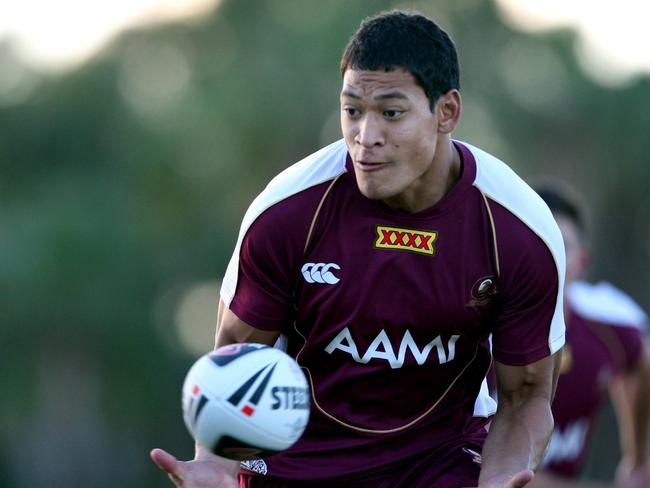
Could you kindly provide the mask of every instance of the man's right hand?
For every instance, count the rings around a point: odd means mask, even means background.
[[[203,459],[199,458],[191,461],[180,461],[172,455],[161,449],[156,448],[151,451],[150,456],[160,469],[166,472],[177,488],[238,488],[237,473],[239,469],[239,462],[213,456],[209,459]]]

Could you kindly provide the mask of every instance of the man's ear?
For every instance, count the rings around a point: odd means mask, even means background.
[[[586,274],[589,267],[591,263],[592,256],[590,247],[583,244],[580,250],[579,265],[580,267],[578,271],[578,279],[583,278]]]
[[[460,93],[457,89],[453,89],[440,96],[436,103],[435,110],[438,117],[438,132],[446,134],[451,133],[456,127],[460,119],[461,113],[461,97]]]

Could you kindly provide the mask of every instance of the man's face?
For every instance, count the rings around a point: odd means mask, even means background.
[[[341,97],[341,123],[343,135],[353,162],[357,183],[363,195],[369,198],[382,200],[400,207],[400,202],[418,192],[429,177],[438,141],[438,118],[430,106],[430,101],[411,73],[403,69],[388,71],[369,71],[348,69],[344,75]]]
[[[562,234],[565,246],[566,258],[566,285],[574,281],[581,278],[585,271],[588,265],[589,255],[588,251],[582,242],[577,228],[574,222],[568,217],[561,214],[555,214],[554,217]]]

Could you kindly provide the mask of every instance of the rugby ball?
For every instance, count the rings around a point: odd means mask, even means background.
[[[243,343],[223,346],[199,358],[188,371],[182,388],[182,408],[185,425],[196,442],[220,456],[238,460],[246,460],[270,456],[288,448],[300,438],[309,420],[310,396],[306,377],[293,358],[279,349],[261,344]]]

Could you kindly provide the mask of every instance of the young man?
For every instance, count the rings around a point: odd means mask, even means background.
[[[342,59],[341,123],[344,139],[327,146],[284,171],[255,200],[244,217],[239,239],[223,282],[218,323],[217,345],[239,342],[274,343],[280,334],[286,336],[287,350],[304,369],[312,385],[311,421],[300,441],[285,452],[243,467],[239,482],[245,487],[423,487],[454,488],[477,485],[488,488],[525,486],[543,456],[553,425],[550,409],[556,378],[557,352],[564,343],[563,308],[564,250],[559,230],[543,201],[502,162],[481,150],[450,138],[461,114],[457,55],[452,41],[434,22],[418,14],[391,12],[364,21],[348,45]],[[218,458],[200,446],[195,461],[182,462],[162,450],[152,450],[152,457],[180,487],[234,486],[239,464]],[[495,410],[483,380],[490,363],[487,335],[492,334],[501,401],[486,440],[485,425]]]
[[[622,457],[617,474],[617,488],[650,487],[650,459],[648,441],[650,414],[650,365],[644,343],[646,315],[627,295],[606,282],[593,285],[580,281],[589,263],[589,256],[583,212],[568,188],[558,184],[537,188],[538,193],[551,209],[563,235],[567,260],[565,310],[567,325],[566,340],[556,398],[552,406],[555,424],[552,440],[541,470],[530,487],[577,488],[582,487],[611,486],[577,481],[587,455],[589,442],[599,412],[609,391],[614,406],[621,438]]]

